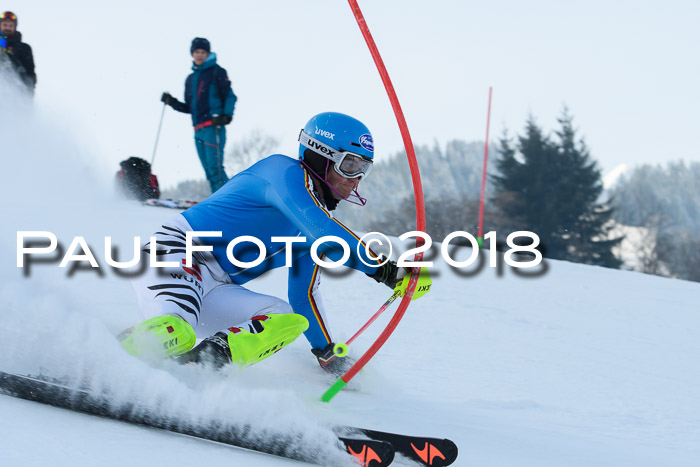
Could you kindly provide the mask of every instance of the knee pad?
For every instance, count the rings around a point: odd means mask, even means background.
[[[162,315],[147,320],[120,333],[117,337],[124,349],[130,354],[137,357],[163,358],[182,354],[192,349],[196,341],[196,334],[191,325],[181,318],[171,315]]]
[[[232,358],[232,363],[242,366],[248,366],[259,362],[271,356],[292,342],[308,329],[309,324],[307,319],[301,315],[293,313],[286,314],[272,314],[257,316],[251,320],[250,329],[257,332],[251,332],[246,329],[247,326],[229,328],[229,333],[227,338]]]

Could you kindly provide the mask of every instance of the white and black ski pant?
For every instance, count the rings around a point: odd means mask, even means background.
[[[162,225],[160,229],[151,236],[156,238],[157,249],[155,253],[159,262],[176,262],[180,266],[153,268],[147,265],[144,272],[131,281],[137,295],[140,308],[146,319],[163,315],[172,315],[180,317],[191,325],[196,332],[198,338],[206,338],[219,331],[245,323],[255,316],[273,313],[292,313],[292,307],[286,302],[276,297],[253,292],[232,282],[211,252],[193,252],[192,267],[186,267],[186,231],[193,230],[185,218],[181,214]],[[141,261],[150,264],[151,246],[149,241],[142,249]]]

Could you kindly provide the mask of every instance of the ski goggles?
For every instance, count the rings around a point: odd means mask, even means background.
[[[17,18],[15,14],[9,11],[3,12],[5,13],[0,14],[0,21],[5,20],[10,20],[14,22],[18,21],[17,20]]]
[[[299,136],[299,142],[307,148],[329,159],[334,162],[334,170],[340,175],[346,178],[351,178],[366,177],[370,172],[374,162],[362,156],[348,151],[337,150],[311,137],[302,129]]]

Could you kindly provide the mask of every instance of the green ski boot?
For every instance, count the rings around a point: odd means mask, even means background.
[[[159,359],[179,355],[189,351],[194,345],[196,341],[196,335],[194,330],[184,319],[171,315],[164,315],[151,318],[135,326],[121,332],[117,337],[123,347],[129,354],[141,358],[150,358]]]
[[[236,327],[228,328],[228,334],[223,331],[217,333],[204,340],[193,350],[176,358],[179,363],[186,364],[202,364],[209,365],[217,369],[231,363],[244,367],[257,363],[269,357],[291,343],[307,329],[309,325],[307,319],[300,315],[292,313],[288,314],[274,314],[255,316],[251,320]]]

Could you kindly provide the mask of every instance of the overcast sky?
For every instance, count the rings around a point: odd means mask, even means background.
[[[415,144],[443,144],[451,139],[484,140],[488,90],[493,85],[492,141],[507,128],[511,134],[521,132],[529,113],[548,131],[554,129],[562,107],[567,104],[592,152],[606,173],[620,164],[660,163],[681,158],[700,162],[697,136],[700,125],[700,4],[697,0],[564,2],[543,0],[462,1],[360,0],[360,5],[396,88]],[[77,140],[101,173],[114,174],[119,161],[131,155],[151,158],[161,111],[160,94],[167,90],[182,100],[185,77],[191,72],[190,42],[194,36],[208,37],[221,65],[227,69],[239,101],[229,131],[229,145],[257,128],[281,140],[280,152],[296,156],[298,131],[313,114],[329,110],[347,113],[365,122],[374,135],[377,161],[404,148],[396,121],[368,50],[346,0],[170,1],[121,1],[117,2],[18,0],[3,3],[0,9],[15,11],[25,40],[33,47],[38,77],[36,105],[40,112]],[[190,117],[167,108],[154,167],[162,185],[169,186],[182,179],[205,178],[195,152]]]

